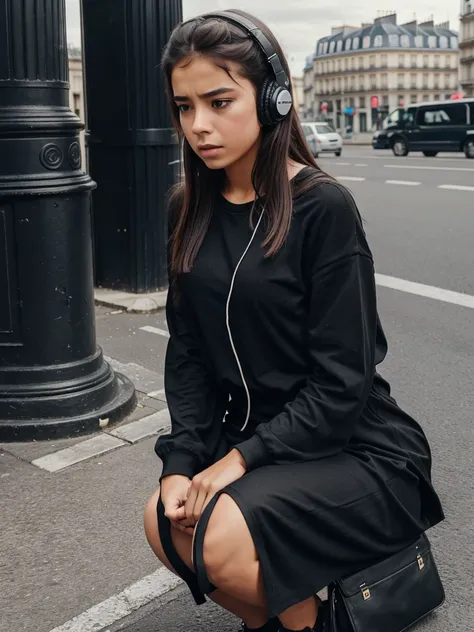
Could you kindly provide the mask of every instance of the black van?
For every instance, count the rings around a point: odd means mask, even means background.
[[[372,142],[373,149],[391,149],[396,156],[406,156],[411,151],[422,151],[425,156],[432,157],[436,156],[438,152],[464,152],[467,158],[474,159],[474,98],[421,103],[397,109],[384,121],[382,130],[375,133]]]

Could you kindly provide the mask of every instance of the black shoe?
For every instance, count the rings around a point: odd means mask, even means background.
[[[276,617],[271,619],[263,626],[255,630],[248,628],[242,621],[241,626],[242,632],[280,632],[281,630],[279,619]]]

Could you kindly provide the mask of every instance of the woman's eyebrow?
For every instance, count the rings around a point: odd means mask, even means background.
[[[236,89],[228,87],[222,87],[217,89],[216,89],[203,94],[197,95],[201,98],[209,98],[232,92]],[[176,102],[182,102],[189,101],[189,97],[183,96],[174,96],[173,99]]]

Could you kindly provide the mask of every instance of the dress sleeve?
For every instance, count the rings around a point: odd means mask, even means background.
[[[163,462],[163,469],[160,480],[169,475],[179,474],[192,478],[196,472],[204,468],[210,456],[209,451],[214,442],[216,433],[220,432],[220,428],[225,409],[226,402],[219,391],[212,372],[200,346],[191,313],[186,305],[185,297],[180,295],[178,304],[173,300],[172,292],[168,291],[166,313],[170,337],[168,343],[165,361],[165,392],[171,419],[171,434],[159,436],[155,446],[155,452]]]
[[[311,364],[309,377],[293,401],[289,402],[279,414],[267,423],[260,424],[252,437],[236,446],[246,461],[248,471],[263,465],[322,459],[342,451],[348,443],[367,400],[372,385],[375,368],[374,356],[377,321],[376,296],[373,260],[365,237],[360,216],[352,198],[342,186],[336,183],[321,184],[314,212],[315,218],[308,230],[303,252],[309,288],[308,350]]]

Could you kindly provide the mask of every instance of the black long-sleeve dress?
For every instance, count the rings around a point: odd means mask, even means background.
[[[324,182],[295,198],[293,219],[287,242],[275,257],[265,258],[261,245],[264,237],[263,224],[238,270],[229,307],[229,326],[252,403],[249,421],[244,430],[248,400],[226,325],[226,303],[233,272],[250,240],[249,214],[253,204],[232,204],[219,194],[209,229],[191,272],[179,279],[179,303],[168,298],[167,313],[170,335],[165,368],[165,387],[172,423],[171,433],[158,438],[156,452],[163,462],[163,477],[172,474],[194,475],[237,447],[247,463],[247,474],[220,492],[230,494],[244,515],[259,554],[270,616],[275,616],[343,576],[364,568],[413,542],[419,534],[443,519],[443,510],[431,483],[431,453],[421,426],[397,405],[385,380],[375,370],[387,353],[387,343],[377,313],[373,260],[353,197],[338,182]],[[206,580],[202,562],[202,543],[207,520],[215,504],[210,502],[197,527],[194,556],[198,576],[182,573],[199,604],[212,587]],[[169,546],[169,525],[160,511],[160,532]],[[294,180],[305,177],[306,168]]]

